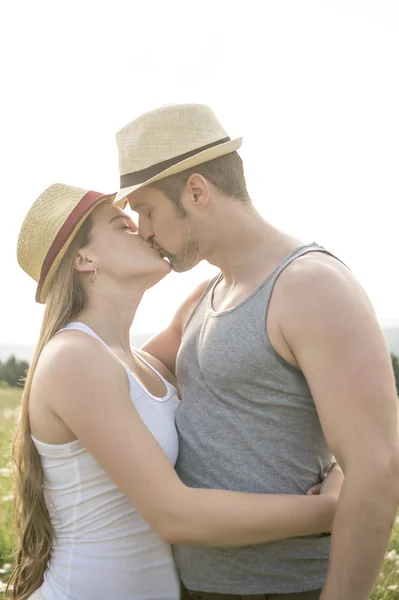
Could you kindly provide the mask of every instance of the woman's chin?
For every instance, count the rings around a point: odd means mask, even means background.
[[[153,273],[154,277],[153,278],[153,282],[151,283],[151,287],[163,279],[172,271],[170,263],[167,260],[163,259],[157,263],[157,267],[155,268],[154,269]]]
[[[165,259],[162,261],[164,262],[163,269],[163,277],[166,277],[172,270],[171,264]]]
[[[163,262],[166,270],[168,274],[172,269],[172,267],[170,261],[167,259],[166,258],[162,259]]]

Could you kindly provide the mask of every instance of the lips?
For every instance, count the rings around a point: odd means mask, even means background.
[[[154,246],[151,247],[162,259],[170,264],[170,260],[167,254],[163,251],[159,249]]]
[[[170,260],[169,257],[162,253],[159,253],[162,258],[162,259],[170,264]]]
[[[166,256],[166,255],[161,249],[154,246],[151,247],[163,258],[167,257]]]
[[[165,252],[161,250],[157,250],[159,254],[162,258],[164,260],[169,263],[170,263],[170,259],[169,255]]]

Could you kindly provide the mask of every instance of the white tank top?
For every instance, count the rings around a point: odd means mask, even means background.
[[[44,492],[55,536],[52,553],[41,590],[45,600],[107,600],[114,598],[120,600],[179,600],[179,585],[170,546],[155,533],[79,440],[57,445],[44,443],[31,436],[40,456],[45,478]],[[175,412],[179,402],[176,390],[161,374],[139,355],[134,354],[164,382],[167,392],[163,398],[156,398],[146,391],[131,372],[125,367],[130,383],[130,396],[141,418],[158,442],[174,466],[178,452],[178,440],[175,425]],[[74,322],[64,328],[82,331],[102,341],[90,328],[80,322]]]

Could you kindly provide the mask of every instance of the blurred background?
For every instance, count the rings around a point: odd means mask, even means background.
[[[0,5],[0,162],[1,182],[0,211],[0,254],[2,279],[0,299],[0,360],[14,350],[28,359],[38,334],[43,308],[34,302],[35,283],[17,266],[15,249],[19,228],[30,205],[48,184],[62,182],[106,192],[116,191],[119,182],[115,132],[142,112],[167,103],[196,102],[209,104],[231,136],[244,135],[242,151],[250,193],[258,210],[268,221],[307,242],[315,241],[329,248],[350,266],[367,291],[385,328],[399,325],[398,241],[399,147],[399,7],[398,1],[338,0],[208,1],[115,1],[111,2],[38,0],[3,0]],[[209,265],[202,264],[188,274],[172,274],[147,294],[135,321],[133,335],[137,342],[166,325],[182,299],[197,283],[215,273]]]
[[[369,294],[388,340],[399,387],[399,382],[399,298],[399,176],[399,2],[395,0],[201,0],[193,3],[188,0],[115,0],[106,3],[93,0],[0,0],[0,515],[0,595],[12,567],[11,544],[12,483],[10,457],[10,442],[19,410],[21,387],[16,384],[29,364],[44,309],[34,301],[36,284],[16,265],[16,245],[19,228],[31,204],[50,183],[61,182],[105,192],[117,191],[119,181],[115,132],[143,112],[168,103],[195,102],[209,104],[231,136],[244,135],[242,151],[249,190],[259,212],[274,225],[307,242],[316,241],[335,253],[351,268]],[[189,273],[172,274],[145,295],[132,331],[133,342],[138,345],[169,322],[179,304],[196,284],[216,273],[214,267],[202,263]],[[399,518],[371,600],[393,600],[399,597]]]

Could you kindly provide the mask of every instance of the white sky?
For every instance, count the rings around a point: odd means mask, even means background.
[[[119,128],[146,110],[172,102],[204,102],[211,106],[231,135],[245,135],[242,152],[250,191],[257,208],[268,221],[305,241],[317,241],[339,255],[352,269],[369,293],[380,318],[399,317],[398,249],[399,135],[399,2],[395,0],[245,0],[157,1],[43,0],[2,0],[0,7],[0,145],[1,172],[0,229],[1,282],[0,289],[0,342],[33,343],[38,335],[43,308],[34,302],[35,283],[17,267],[15,251],[19,227],[30,205],[46,186],[58,181],[111,193],[118,185],[117,156],[114,134]],[[185,295],[195,284],[215,271],[205,264],[189,273],[170,276],[146,295],[134,327],[136,331],[155,331],[166,324]]]

